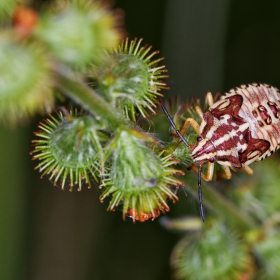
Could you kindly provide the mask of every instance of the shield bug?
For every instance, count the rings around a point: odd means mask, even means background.
[[[272,86],[265,84],[254,83],[236,87],[223,95],[216,103],[211,93],[207,93],[206,98],[209,107],[204,113],[200,107],[196,105],[195,110],[201,120],[200,126],[194,118],[187,118],[181,130],[178,130],[172,118],[169,114],[162,101],[160,100],[160,106],[167,117],[171,125],[183,143],[191,149],[190,153],[194,163],[191,167],[198,175],[198,198],[200,206],[200,214],[203,221],[205,220],[201,184],[201,179],[208,181],[213,178],[214,168],[214,163],[216,162],[221,165],[224,171],[222,178],[231,179],[231,173],[230,168],[241,169],[245,170],[248,174],[252,174],[253,170],[248,166],[253,162],[262,160],[269,156],[279,148],[280,142],[280,93],[278,89]],[[191,125],[199,136],[196,143],[191,146],[183,136],[189,124]],[[208,161],[208,165],[206,175],[202,171],[202,165]]]

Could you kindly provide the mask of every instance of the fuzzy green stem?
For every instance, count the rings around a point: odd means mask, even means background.
[[[238,228],[242,230],[255,228],[257,225],[253,219],[246,214],[240,212],[238,208],[227,199],[221,195],[211,187],[207,186],[207,183],[204,183],[202,187],[203,189],[203,195],[204,205],[212,211],[216,213],[220,217],[221,217],[229,224],[235,228]],[[197,185],[193,180],[190,184],[189,180],[185,188],[191,193],[191,195],[197,198]],[[207,218],[207,211],[206,213],[206,220]]]
[[[107,124],[113,127],[120,127],[118,126],[130,127],[134,125],[127,120],[116,110],[101,97],[92,89],[85,84],[82,80],[69,69],[63,66],[60,66],[55,69],[58,82],[58,87],[68,96],[83,107],[95,115],[105,120]]]

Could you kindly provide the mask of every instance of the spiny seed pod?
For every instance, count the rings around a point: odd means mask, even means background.
[[[1,80],[0,109],[0,121],[6,124],[14,124],[18,121],[25,119],[30,115],[39,112],[50,112],[52,108],[54,100],[52,89],[53,82],[53,78],[51,74],[51,65],[49,61],[50,59],[46,54],[42,47],[36,44],[19,44],[9,32],[0,34],[0,66]]]
[[[30,154],[34,154],[33,159],[37,159],[41,162],[35,167],[42,173],[41,177],[48,175],[49,179],[53,181],[55,186],[58,182],[63,190],[68,183],[71,191],[76,184],[80,191],[84,182],[90,187],[92,178],[97,181],[100,173],[99,169],[103,169],[104,163],[101,142],[103,142],[105,135],[98,131],[98,126],[95,120],[90,116],[79,116],[79,113],[76,111],[64,114],[59,110],[58,119],[51,116],[39,125],[40,130],[34,134],[41,139],[31,141],[35,146],[34,151]]]
[[[156,105],[156,97],[161,96],[160,91],[162,89],[167,89],[166,83],[161,80],[163,78],[169,77],[163,73],[167,71],[164,66],[157,66],[157,63],[161,61],[163,58],[152,60],[153,56],[157,54],[157,51],[150,53],[151,46],[141,46],[142,39],[138,40],[132,40],[130,43],[127,38],[113,53],[109,53],[107,59],[105,59],[102,65],[97,68],[93,66],[88,75],[94,80],[94,85],[100,94],[102,94],[106,100],[110,102],[116,107],[121,109],[126,117],[136,121],[136,117],[139,112],[144,117],[148,115],[148,110],[154,113],[154,108]]]
[[[104,177],[102,187],[103,187],[102,194],[100,198],[102,202],[107,196],[111,195],[111,200],[108,209],[112,211],[118,206],[122,206],[123,218],[127,215],[131,217],[135,223],[136,220],[144,221],[150,218],[154,219],[159,215],[160,211],[164,212],[170,210],[166,201],[167,197],[175,201],[178,199],[171,187],[173,186],[177,187],[184,184],[172,175],[182,173],[181,171],[169,167],[176,163],[171,156],[163,157],[161,152],[157,153],[152,151],[147,145],[147,142],[155,141],[144,134],[133,130],[119,129],[111,143],[107,148],[106,155],[110,155],[111,165],[109,172]]]
[[[101,55],[104,55],[104,50],[110,50],[117,46],[121,37],[121,33],[117,25],[118,24],[116,15],[103,6],[99,1],[79,0],[72,1],[67,0],[57,2],[54,8],[55,14],[52,12],[44,14],[37,30],[37,36],[47,43],[53,54],[60,60],[72,66],[78,67],[82,67],[100,60]]]
[[[185,280],[186,279],[200,280],[213,279],[251,279],[253,272],[253,262],[248,245],[221,224],[214,222],[209,229],[209,226],[202,232],[193,233],[192,235],[188,235],[177,244],[171,257],[171,262],[172,266],[175,271],[175,279]]]

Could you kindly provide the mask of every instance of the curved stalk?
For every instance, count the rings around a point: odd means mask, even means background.
[[[110,126],[114,127],[123,126],[132,128],[133,124],[127,120],[116,110],[100,96],[91,88],[86,85],[81,78],[80,78],[68,68],[62,66],[56,67],[56,74],[58,82],[58,86],[66,95],[99,118],[103,118]]]
[[[235,228],[238,228],[242,230],[247,229],[251,229],[257,226],[256,222],[249,216],[247,214],[243,213],[231,202],[215,190],[214,188],[210,187],[209,183],[203,182],[202,186],[203,190],[203,195],[204,205],[213,212],[217,215],[222,218],[230,225]],[[197,184],[194,180],[189,181],[189,178],[188,182],[185,187],[190,194],[196,198],[197,198],[197,193],[198,189]],[[207,218],[207,210],[206,212],[206,220]]]

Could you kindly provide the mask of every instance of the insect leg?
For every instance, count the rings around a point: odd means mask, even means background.
[[[181,134],[183,135],[185,132],[189,124],[193,127],[197,134],[200,135],[200,127],[198,123],[197,123],[195,119],[191,118],[187,118],[185,121],[183,126],[181,130],[180,131]]]
[[[200,175],[202,179],[206,181],[211,181],[213,177],[214,171],[214,163],[208,162],[207,171],[206,176],[202,171],[199,171],[199,168],[195,165],[194,164],[189,167],[188,169],[192,170],[198,174],[198,176]],[[200,174],[198,173],[200,172]]]
[[[206,103],[207,103],[209,107],[213,105],[214,104],[214,100],[213,96],[211,92],[208,92],[206,95],[206,99],[205,97]]]
[[[252,175],[253,173],[253,169],[248,166],[243,166],[242,168],[247,174]]]
[[[225,173],[221,174],[221,178],[230,179],[232,175],[229,167],[227,166],[222,166],[223,169]]]
[[[206,100],[206,103],[209,107],[213,105],[214,103],[214,99],[211,92],[208,92],[206,95],[205,102]],[[204,115],[203,111],[200,106],[196,106],[195,109],[195,110],[197,114],[200,118],[202,121],[203,119],[203,113]]]
[[[196,105],[195,110],[197,114],[200,118],[202,121],[203,119],[203,113],[202,109],[198,106],[197,107]]]
[[[205,97],[206,103],[209,107],[213,105],[214,104],[214,100],[211,92],[208,92],[206,95],[206,99]],[[200,118],[202,121],[203,119],[203,113],[202,109],[198,106],[197,107],[196,105],[195,110],[197,114]]]

